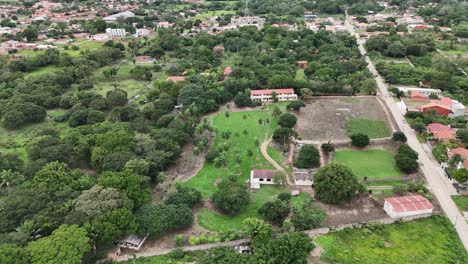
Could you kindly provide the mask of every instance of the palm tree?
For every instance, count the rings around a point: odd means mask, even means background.
[[[271,235],[272,230],[270,225],[266,223],[262,220],[257,218],[248,218],[243,221],[243,227],[244,231],[248,234],[251,239],[254,240],[257,236],[262,235],[267,235],[267,236]]]
[[[0,173],[0,188],[6,185],[7,188],[9,188],[14,185],[23,181],[24,179],[23,175],[17,172],[14,172],[9,169],[10,170],[4,170],[1,172]]]

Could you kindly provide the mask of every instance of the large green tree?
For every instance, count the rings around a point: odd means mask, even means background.
[[[321,201],[326,203],[337,204],[352,200],[357,196],[358,192],[362,190],[363,186],[359,183],[357,178],[349,168],[343,165],[332,163],[320,169],[315,176],[314,183],[315,196]]]
[[[26,250],[31,254],[32,263],[51,264],[62,263],[67,264],[82,263],[83,254],[91,249],[86,230],[76,225],[62,225],[49,236],[29,243]]]
[[[212,199],[215,206],[219,209],[231,215],[238,213],[246,207],[250,201],[250,197],[245,184],[237,182],[237,180],[233,177],[223,180],[218,186],[218,190],[213,194]]]
[[[298,168],[312,168],[319,167],[320,165],[320,154],[319,152],[314,146],[310,145],[303,145],[299,151],[299,152],[298,156],[294,162],[294,166]]]

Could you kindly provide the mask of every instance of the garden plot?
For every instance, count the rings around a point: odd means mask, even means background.
[[[390,123],[380,103],[373,97],[365,97],[353,98],[347,97],[339,98],[335,97],[333,98],[321,98],[313,99],[307,102],[305,107],[296,113],[298,120],[297,124],[295,128],[302,140],[322,141],[340,141],[349,140],[347,129],[357,123],[369,122],[360,132],[368,134],[370,138],[390,137]]]

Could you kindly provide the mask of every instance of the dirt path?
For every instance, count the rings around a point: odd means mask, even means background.
[[[267,148],[269,144],[272,140],[272,138],[271,137],[267,139],[261,144],[260,149],[262,154],[265,158],[270,163],[278,170],[287,174],[287,173],[282,166],[281,166],[274,160],[270,157],[267,151]],[[293,185],[293,183],[291,181],[289,176],[287,175],[286,177],[288,185]]]

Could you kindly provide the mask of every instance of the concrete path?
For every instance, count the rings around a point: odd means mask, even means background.
[[[374,76],[383,100],[385,102],[393,116],[397,126],[405,133],[408,139],[408,145],[419,153],[420,170],[424,173],[427,180],[429,188],[437,198],[443,210],[454,226],[466,250],[468,250],[468,224],[454,203],[450,196],[456,194],[456,190],[448,179],[439,164],[429,158],[429,154],[424,150],[420,142],[418,141],[414,132],[406,122],[402,113],[398,108],[389,93],[385,83],[377,71],[374,65],[367,55],[366,51],[358,34],[356,34],[346,11],[346,19],[345,24],[351,35],[355,36],[360,53],[364,56],[369,70]]]

